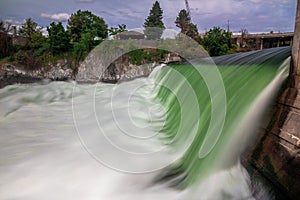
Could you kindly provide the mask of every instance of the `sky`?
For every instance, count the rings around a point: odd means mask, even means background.
[[[189,4],[191,9],[192,22],[197,24],[200,34],[216,26],[226,29],[229,21],[230,32],[239,32],[242,28],[246,28],[249,33],[274,32],[291,32],[294,30],[295,16],[297,0],[189,0]],[[62,21],[65,26],[69,17],[79,9],[84,10],[88,10],[104,19],[107,24],[111,27],[115,27],[119,24],[126,24],[128,29],[141,28],[155,0],[60,0],[0,0],[0,19],[18,25],[22,24],[26,18],[31,18],[43,27],[47,27],[53,21]],[[166,28],[178,30],[174,22],[180,10],[185,8],[185,0],[159,0],[160,5],[163,10],[163,21]]]

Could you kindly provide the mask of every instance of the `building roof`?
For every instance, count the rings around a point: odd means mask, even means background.
[[[122,32],[118,34],[118,38],[121,39],[130,39],[128,38],[135,39],[144,39],[144,34],[136,31],[125,31],[127,32]]]
[[[122,32],[118,34],[119,36],[121,35],[124,36],[122,35],[127,36],[134,36],[132,35],[137,36],[144,36],[144,34],[136,31],[124,31],[126,32]]]

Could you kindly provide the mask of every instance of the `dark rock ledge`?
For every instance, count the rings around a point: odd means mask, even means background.
[[[10,63],[7,63],[0,65],[0,88],[2,88],[8,85],[17,84],[22,84],[33,83],[41,81],[47,79],[45,80],[56,81],[62,81],[73,80],[75,79],[72,70],[68,68],[65,68],[59,65],[57,66],[52,66],[47,70],[40,69],[36,70],[26,70],[24,69],[25,67],[21,65],[17,65]]]

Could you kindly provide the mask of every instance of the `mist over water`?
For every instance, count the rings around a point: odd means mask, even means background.
[[[226,94],[227,112],[222,131],[216,142],[205,140],[203,130],[209,130],[207,123],[218,128],[220,124],[205,119],[211,119],[211,110],[204,110],[211,100],[204,95],[211,95],[201,78],[196,78],[195,69],[180,65],[159,67],[147,78],[141,78],[115,85],[109,84],[78,84],[74,82],[54,82],[46,84],[16,85],[8,86],[0,90],[0,199],[23,199],[27,200],[42,199],[90,199],[118,200],[153,199],[203,200],[218,199],[254,199],[249,175],[239,162],[239,156],[247,142],[253,139],[251,135],[259,126],[258,121],[274,96],[288,74],[289,59],[283,60],[275,65],[258,65],[241,68],[233,64],[219,68],[223,80]],[[214,144],[207,155],[199,153],[204,140]],[[179,163],[181,172],[170,179],[163,176]],[[169,79],[174,73],[182,79]],[[264,198],[272,199],[271,195],[265,195]]]

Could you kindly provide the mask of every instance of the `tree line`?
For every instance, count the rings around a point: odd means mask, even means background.
[[[18,35],[26,38],[28,42],[25,44],[12,46],[11,38],[9,33],[13,30],[11,24],[0,21],[0,57],[23,64],[31,68],[40,66],[44,66],[59,59],[64,59],[68,61],[70,67],[76,67],[94,47],[110,36],[114,36],[121,32],[126,31],[126,24],[121,24],[116,27],[112,27],[108,28],[108,26],[104,19],[88,11],[79,10],[72,14],[67,23],[66,30],[61,22],[53,22],[46,28],[49,36],[45,37],[42,33],[42,28],[29,17],[18,30]],[[179,13],[175,21],[176,26],[180,29],[181,33],[185,34],[204,46],[212,56],[227,54],[231,47],[231,33],[220,28],[216,27],[207,32],[203,39],[199,35],[197,25],[193,24],[186,10],[182,9]],[[165,27],[163,20],[163,11],[158,1],[156,1],[150,10],[149,15],[145,20],[144,25],[144,34],[147,39],[160,39]],[[154,30],[149,27],[159,27]]]
[[[232,33],[223,29],[219,27],[215,27],[211,29],[207,32],[203,38],[201,38],[198,29],[197,25],[191,22],[191,17],[185,9],[181,9],[175,21],[176,27],[180,28],[180,32],[188,36],[203,46],[208,52],[212,56],[217,56],[226,54],[231,52],[233,46],[231,42],[231,37]],[[153,5],[151,9],[148,17],[145,21],[144,26],[145,29],[144,32],[147,38],[154,39],[159,39],[161,36],[165,28],[164,24],[162,20],[163,11],[160,6],[157,0]],[[147,27],[157,27],[161,30],[152,29],[148,30]]]
[[[26,44],[16,45],[12,47],[8,47],[9,42],[1,44],[1,49],[7,49],[1,52],[0,57],[11,56],[16,61],[34,68],[35,66],[44,65],[47,63],[60,58],[69,58],[73,62],[70,64],[75,64],[82,60],[88,52],[106,38],[108,37],[110,30],[103,18],[95,15],[89,11],[83,11],[79,10],[75,13],[73,13],[68,21],[67,28],[65,29],[60,21],[57,23],[53,22],[46,28],[49,36],[45,37],[42,33],[42,28],[30,18],[27,19],[18,30],[18,35],[27,39]],[[8,32],[12,30],[11,25],[1,21],[1,30],[0,41],[9,40]],[[112,33],[118,32],[119,28],[115,28]],[[124,30],[124,25],[120,25]]]

